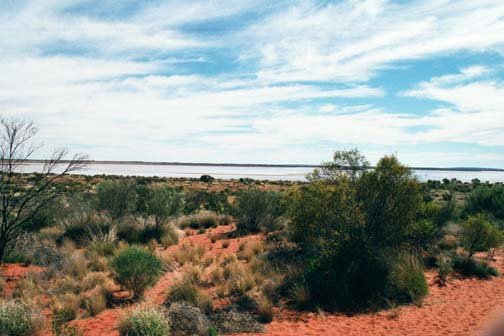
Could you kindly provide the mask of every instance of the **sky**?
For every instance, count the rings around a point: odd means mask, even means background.
[[[405,1],[365,0],[334,1],[232,0],[225,1],[149,0],[0,0],[0,115],[33,120],[39,129],[38,140],[45,145],[37,155],[42,159],[52,147],[65,146],[74,152],[84,152],[95,160],[121,160],[256,163],[316,163],[329,160],[334,150],[359,148],[373,163],[383,155],[396,154],[401,161],[412,166],[460,167],[504,167],[504,0]]]

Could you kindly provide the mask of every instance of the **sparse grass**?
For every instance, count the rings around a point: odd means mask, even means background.
[[[182,266],[186,263],[190,262],[191,264],[197,265],[200,263],[205,252],[205,247],[201,245],[193,244],[183,244],[181,248],[174,253],[174,258],[177,263]]]
[[[262,241],[254,240],[247,240],[249,241],[242,242],[239,247],[238,254],[238,258],[241,259],[249,261],[255,256],[263,252],[264,250],[264,244]]]

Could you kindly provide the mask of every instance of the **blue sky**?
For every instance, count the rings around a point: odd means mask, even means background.
[[[0,114],[32,119],[40,127],[39,139],[45,146],[38,156],[44,156],[49,148],[61,146],[89,154],[92,159],[207,162],[315,163],[329,159],[333,150],[358,147],[374,162],[384,154],[396,153],[401,161],[414,166],[469,166],[504,167],[504,4],[503,0],[455,1],[355,1],[165,1],[101,0],[74,1],[52,0],[0,0]]]

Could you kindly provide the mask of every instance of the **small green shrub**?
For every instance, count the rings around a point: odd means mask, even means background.
[[[132,246],[127,248],[122,251],[112,260],[111,265],[116,281],[127,289],[132,291],[135,297],[139,297],[143,295],[145,289],[153,285],[159,278],[162,274],[163,270],[163,264],[161,260],[151,253],[139,247]]]
[[[461,242],[471,257],[475,252],[486,251],[492,248],[498,247],[502,242],[503,238],[503,234],[495,224],[491,222],[487,216],[483,214],[476,214],[478,215],[471,216],[462,224],[462,237]]]
[[[462,275],[466,277],[471,277],[473,276],[482,279],[487,279],[493,276],[498,276],[499,272],[494,268],[484,262],[477,261],[471,258],[461,257],[456,257],[453,261],[453,269]]]
[[[10,301],[0,304],[0,335],[11,336],[31,336],[36,334],[43,326],[43,316],[37,311],[21,303]]]
[[[169,327],[168,322],[163,311],[155,308],[138,308],[126,316],[121,322],[119,326],[119,331],[122,336],[169,336]]]

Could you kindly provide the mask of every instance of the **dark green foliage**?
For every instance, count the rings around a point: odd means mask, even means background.
[[[261,230],[270,231],[275,229],[279,217],[283,214],[284,210],[281,201],[281,195],[276,192],[268,192],[255,189],[251,189],[241,192],[237,195],[234,210],[234,214],[237,219],[237,227],[240,232],[258,232]]]
[[[420,302],[426,292],[426,286],[422,264],[411,257],[397,257],[403,255],[401,248],[407,244],[418,245],[430,242],[432,221],[417,223],[423,200],[420,186],[408,168],[400,164],[395,157],[385,157],[379,161],[375,170],[363,172],[360,178],[352,180],[345,175],[332,179],[330,184],[319,182],[304,186],[293,193],[289,199],[290,230],[293,238],[305,255],[307,267],[304,276],[304,282],[309,289],[311,298],[316,302],[326,307],[353,311],[384,306],[391,302]]]
[[[453,269],[462,275],[468,277],[472,277],[472,276],[483,279],[487,279],[493,276],[497,276],[499,275],[498,271],[494,268],[488,265],[487,263],[475,260],[472,258],[460,257],[456,257],[453,261]]]
[[[129,247],[122,251],[112,260],[111,265],[116,281],[125,288],[132,291],[135,297],[142,296],[145,289],[153,285],[163,273],[163,265],[160,259],[151,253],[139,247],[132,246],[134,247]]]
[[[480,213],[485,213],[497,220],[504,221],[504,185],[494,184],[496,185],[479,185],[469,194],[464,211],[465,215],[472,215]]]
[[[379,161],[375,170],[364,173],[357,183],[357,198],[361,205],[365,218],[366,223],[365,227],[369,242],[374,248],[391,247],[397,246],[405,242],[412,225],[417,219],[422,200],[421,189],[409,168],[400,164],[395,156],[386,157]]]
[[[462,244],[466,249],[470,258],[476,252],[485,251],[499,246],[502,242],[503,235],[499,228],[488,219],[488,217],[482,214],[478,214],[470,217],[462,224],[461,240]]]
[[[203,175],[198,179],[202,182],[208,183],[211,182],[215,180],[212,176],[208,175]]]
[[[124,179],[118,180],[107,180],[103,182],[98,186],[96,198],[96,203],[97,209],[107,211],[114,220],[121,218],[134,212],[136,207],[137,201],[136,186],[134,182]]]

